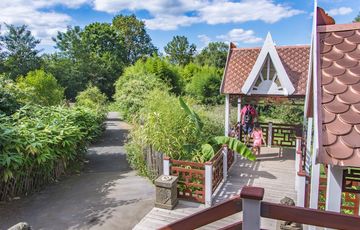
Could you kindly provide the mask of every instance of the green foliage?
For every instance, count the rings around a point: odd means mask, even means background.
[[[74,161],[83,155],[86,148],[87,144],[100,134],[103,129],[102,125],[104,118],[103,114],[84,108],[47,107],[43,108],[35,106],[25,106],[11,116],[0,116],[0,178],[5,181],[12,179],[16,180],[21,176],[30,174],[32,172],[37,171],[45,176],[50,175],[57,161],[62,161],[66,167],[68,163]]]
[[[19,76],[27,74],[30,71],[39,68],[40,64],[40,59],[38,53],[41,51],[36,49],[36,46],[41,42],[35,38],[28,29],[26,25],[17,26],[5,24],[8,32],[4,35],[0,36],[0,41],[4,47],[6,51],[2,51],[0,57],[4,58],[4,62],[3,71],[8,75],[14,80]]]
[[[184,66],[192,61],[196,51],[196,48],[195,44],[189,44],[187,37],[183,36],[174,36],[173,38],[164,48],[165,53],[168,55],[171,63],[176,64],[183,66]]]
[[[188,94],[204,104],[217,104],[221,102],[222,97],[219,92],[220,87],[221,83],[221,75],[219,70],[214,67],[203,67],[197,72],[196,72],[192,78],[191,82],[187,85],[186,90]]]
[[[190,83],[192,79],[195,74],[201,71],[202,67],[197,64],[190,62],[192,63],[187,64],[184,68],[181,69],[181,73],[182,79],[183,79],[185,83]]]
[[[270,111],[270,118],[280,120],[280,122],[286,123],[289,124],[299,124],[303,122],[304,111],[303,110],[303,106],[299,106],[282,104],[279,104],[271,106]]]
[[[257,158],[253,154],[251,150],[247,148],[247,146],[235,138],[223,136],[217,136],[219,137],[215,137],[214,139],[217,145],[221,145],[226,144],[228,147],[230,149],[244,157],[250,160],[254,161]]]
[[[200,53],[196,56],[195,61],[197,63],[200,65],[205,66],[213,66],[217,68],[223,69],[225,67],[228,49],[228,45],[227,45],[223,42],[211,42],[203,49],[202,49]]]
[[[358,15],[354,18],[353,22],[360,22],[360,13],[358,13]]]
[[[47,73],[43,70],[35,70],[37,71],[32,71],[27,74],[26,77],[20,77],[17,81],[17,87],[23,92],[20,96],[20,101],[27,103],[31,103],[39,105],[48,106],[60,104],[64,96],[63,92],[64,92],[63,88],[59,86],[56,80],[52,75]]]
[[[107,98],[105,94],[101,93],[101,91],[95,86],[89,85],[87,89],[79,93],[77,97],[76,98],[76,105],[85,107],[97,110],[104,110],[105,106],[106,106]]]
[[[152,55],[152,54],[157,52],[157,50],[153,44],[152,44],[150,36],[148,35],[146,31],[144,22],[136,18],[135,14],[127,16],[123,15],[118,15],[113,18],[112,24],[115,29],[118,33],[121,38],[124,42],[124,48],[127,61],[125,62],[128,64],[133,64],[140,58]]]
[[[154,74],[160,80],[167,84],[171,91],[179,95],[181,92],[181,86],[179,74],[177,72],[170,63],[169,63],[164,59],[157,56],[152,57],[148,58],[147,59],[144,64],[145,66],[145,72],[150,74]]]
[[[0,115],[4,114],[9,115],[13,113],[19,108],[20,108],[20,104],[17,100],[17,91],[14,83],[11,79],[7,79],[4,75],[0,75]]]
[[[45,64],[45,68],[50,70],[64,87],[71,87],[66,91],[68,99],[73,99],[78,92],[86,88],[87,83],[91,83],[97,87],[110,98],[115,93],[114,84],[117,77],[121,74],[126,61],[126,55],[124,51],[124,40],[112,25],[105,23],[93,23],[86,26],[83,30],[79,27],[69,27],[66,32],[58,32],[57,37],[53,39],[56,43],[56,47],[61,51],[58,54],[49,56]],[[66,70],[63,68],[67,65]],[[73,81],[76,84],[72,85]]]
[[[128,71],[122,76],[119,79],[116,83],[116,92],[114,96],[115,101],[118,105],[124,119],[129,120],[139,115],[140,109],[147,105],[145,100],[149,92],[156,88],[161,88],[165,90],[166,88],[154,75],[148,74],[132,74],[132,71]]]

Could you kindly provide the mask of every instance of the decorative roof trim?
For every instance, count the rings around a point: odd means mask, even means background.
[[[245,94],[249,94],[251,90],[254,83],[256,82],[258,75],[262,69],[263,65],[266,61],[268,54],[275,67],[279,80],[281,84],[284,89],[284,95],[290,95],[294,93],[295,89],[292,84],[283,65],[277,52],[273,41],[270,33],[268,33],[266,39],[258,57],[252,69],[241,90]]]
[[[236,45],[232,42],[231,41],[229,45],[227,57],[224,70],[221,83],[220,89],[220,93],[221,95],[224,91],[224,85],[225,77],[228,67],[228,65],[231,53],[231,50],[236,48]]]

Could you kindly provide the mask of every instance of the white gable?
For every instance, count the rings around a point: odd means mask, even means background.
[[[253,68],[243,86],[241,90],[245,94],[257,94],[280,95],[289,95],[293,94],[295,90],[283,66],[279,56],[276,50],[270,33],[269,32],[258,57],[253,67]]]

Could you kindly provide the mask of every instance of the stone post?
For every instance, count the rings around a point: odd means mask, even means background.
[[[155,180],[156,192],[156,196],[155,207],[166,209],[170,209],[170,210],[174,208],[178,202],[177,195],[177,183],[178,179],[177,176],[172,176],[162,175]]]
[[[261,220],[261,202],[263,198],[264,194],[264,189],[259,187],[256,187],[246,186],[242,188],[240,195],[243,201],[243,222],[242,229],[245,230],[260,230]]]

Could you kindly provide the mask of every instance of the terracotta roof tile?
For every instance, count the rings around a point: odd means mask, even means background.
[[[243,94],[241,90],[255,63],[260,52],[260,48],[231,48],[227,65],[225,69],[224,77],[221,92],[225,94]],[[276,49],[284,67],[295,89],[294,95],[298,95],[305,96],[306,90],[310,46],[277,46]]]
[[[336,25],[328,25],[319,27],[319,42],[321,85],[321,96],[322,118],[322,146],[321,146],[318,159],[320,163],[360,167],[360,69],[360,23],[355,30],[352,23],[351,28],[344,25],[340,26]]]

